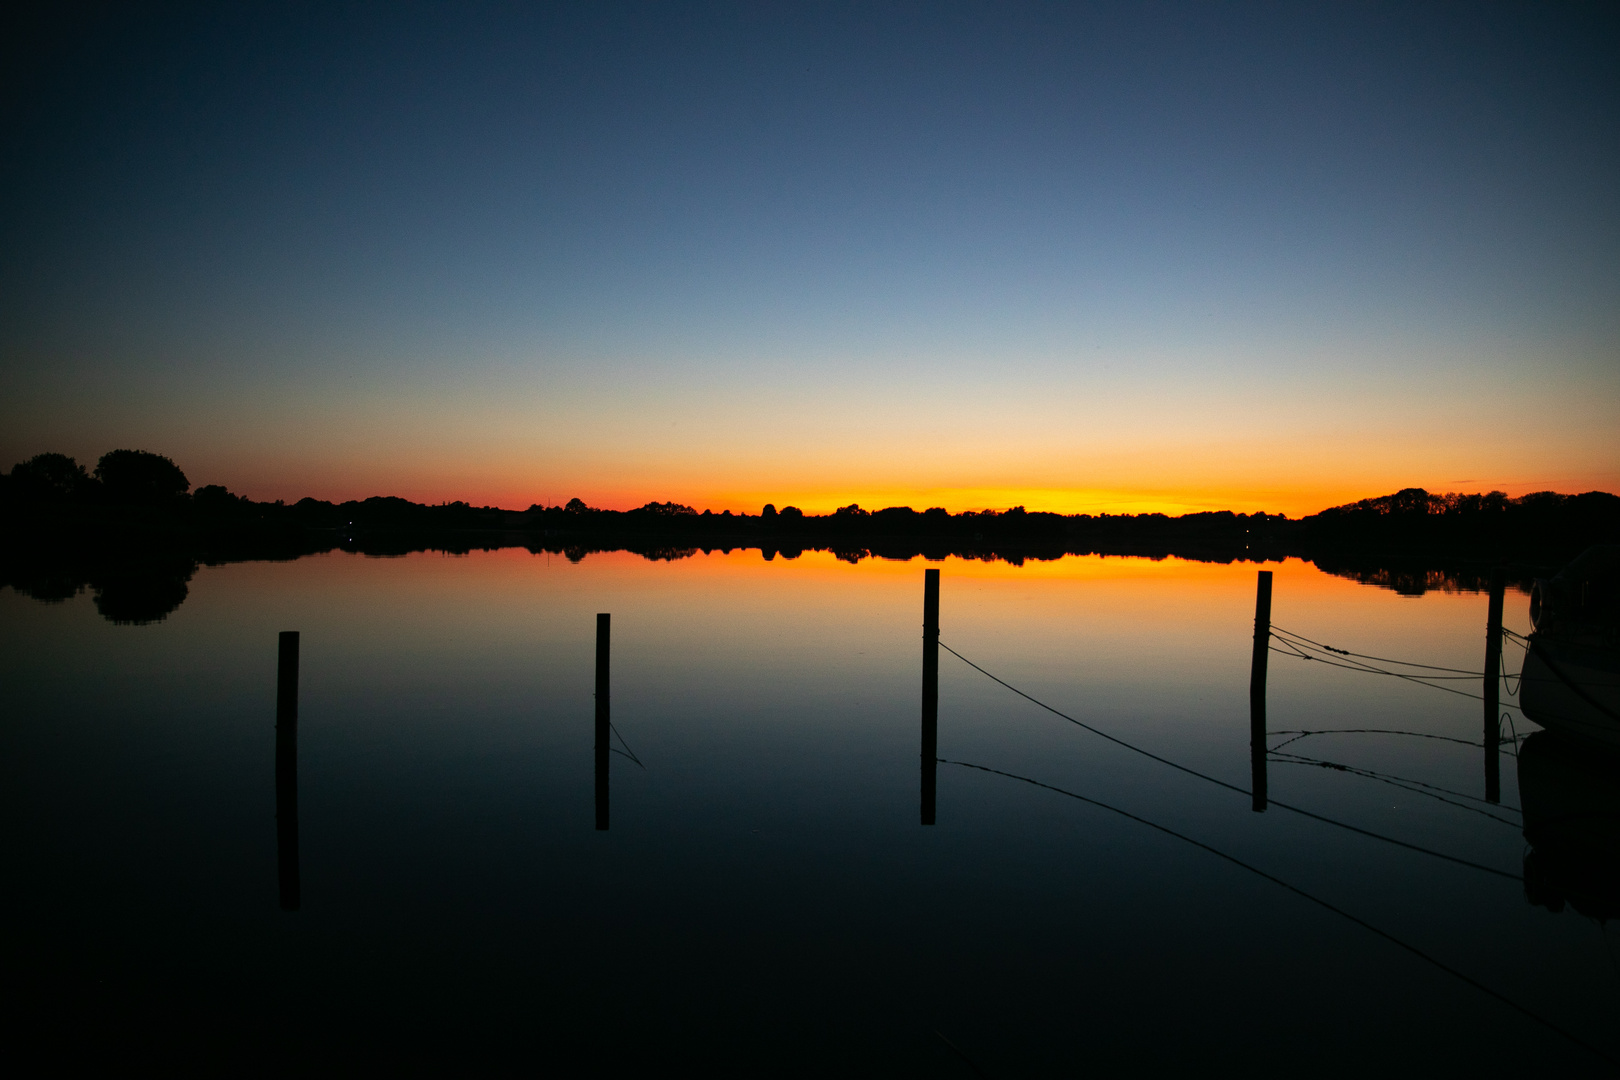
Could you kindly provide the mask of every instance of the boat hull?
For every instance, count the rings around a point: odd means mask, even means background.
[[[1562,641],[1533,634],[1522,672],[1519,694],[1520,706],[1527,717],[1544,728],[1620,750],[1620,655],[1602,647]]]

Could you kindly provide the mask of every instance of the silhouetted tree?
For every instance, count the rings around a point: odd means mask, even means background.
[[[188,596],[188,584],[197,564],[185,555],[166,553],[100,569],[92,578],[95,607],[104,618],[118,625],[143,625],[160,621],[179,607]]]
[[[768,522],[774,520],[777,516],[777,510],[774,504],[766,503],[763,508],[761,514],[762,519]]]
[[[13,563],[9,560],[0,565],[0,585],[6,585],[36,600],[48,603],[58,603],[76,597],[86,584],[85,575],[64,562],[59,562],[49,554],[36,560],[25,558]]]
[[[11,472],[10,482],[12,497],[23,502],[38,503],[62,503],[81,499],[93,488],[94,482],[74,458],[58,453],[42,453],[14,466]]]
[[[114,450],[102,456],[95,470],[95,476],[102,484],[109,499],[116,502],[134,505],[161,505],[174,503],[185,497],[190,485],[185,475],[169,458],[144,451]]]
[[[592,509],[581,499],[576,497],[570,499],[563,509],[567,512],[576,514],[585,513]]]
[[[229,492],[223,485],[206,485],[199,488],[192,496],[193,502],[198,508],[213,513],[224,513],[236,510],[245,504],[246,500]]]

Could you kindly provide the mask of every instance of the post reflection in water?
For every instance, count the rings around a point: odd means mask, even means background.
[[[1257,576],[1256,600],[1250,686],[1251,784],[1251,809],[1256,812],[1265,812],[1267,805],[1267,712],[1266,708],[1268,665],[1271,637],[1271,616],[1273,571],[1261,569]]]
[[[1518,761],[1504,720],[1500,806],[1481,801],[1480,590],[1400,596],[1297,563],[1272,563],[1272,619],[1325,642],[1252,683],[1258,566],[1072,557],[1013,567],[974,560],[846,563],[825,552],[765,562],[756,550],[658,562],[605,552],[572,564],[522,552],[474,552],[460,559],[349,556],[205,568],[184,617],[138,631],[107,625],[86,596],[49,608],[0,594],[12,630],[6,663],[8,792],[25,812],[7,815],[5,857],[30,888],[9,891],[7,915],[31,930],[7,952],[29,1022],[96,1032],[120,1052],[147,1038],[168,1058],[206,1037],[237,1061],[271,1053],[280,1072],[317,1059],[512,1072],[543,1046],[560,1071],[638,1072],[674,1061],[739,1072],[777,1058],[811,1070],[971,1075],[934,1031],[993,1076],[1190,1071],[1255,1054],[1254,1074],[1286,1075],[1330,1044],[1345,1067],[1481,1074],[1590,1068],[1581,1044],[1611,1045],[1611,958],[1590,916],[1620,915],[1620,774],[1535,735]],[[309,691],[312,714],[344,717],[319,737],[319,909],[302,916],[298,738],[302,624],[323,627]],[[266,645],[279,640],[275,764],[279,908],[271,912],[265,790]],[[633,764],[651,750],[631,833],[609,839],[611,753]],[[1264,813],[1252,813],[1241,739],[1275,705],[1279,732],[1262,724],[1250,768],[1280,767]],[[610,607],[634,604],[638,662],[612,681]],[[588,659],[593,675],[592,829],[585,829],[581,759]],[[1582,700],[1552,675],[1523,682],[1534,705]],[[1499,704],[1514,708],[1520,644],[1513,636]],[[1503,633],[1530,632],[1510,578]],[[942,640],[943,566],[952,569],[952,640]],[[956,816],[937,828],[937,774],[947,778]],[[917,651],[917,571],[924,570],[922,687]],[[1242,1034],[1257,1012],[1273,1021],[1261,1040]],[[1325,643],[1419,665],[1348,658]],[[652,736],[617,724],[657,715]]]
[[[925,577],[923,644],[923,671],[921,721],[921,796],[920,819],[922,825],[935,825],[935,811],[937,768],[937,748],[939,649],[939,598],[940,570],[926,569]]]
[[[301,904],[301,888],[299,864],[297,745],[299,658],[299,632],[284,631],[279,636],[276,726],[276,807],[280,907],[287,911],[298,911]]]
[[[1486,652],[1484,670],[1484,703],[1483,730],[1486,800],[1492,803],[1500,803],[1500,766],[1499,753],[1500,731],[1500,682],[1502,647],[1502,623],[1505,583],[1503,570],[1497,568],[1490,577],[1486,638]]]
[[[609,829],[609,757],[611,748],[610,737],[610,704],[609,687],[610,613],[598,613],[596,627],[595,710],[594,750],[595,754],[595,800],[596,830],[605,831]]]

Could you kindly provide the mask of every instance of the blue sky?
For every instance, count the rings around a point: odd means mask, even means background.
[[[181,8],[25,23],[8,66],[0,253],[0,460],[55,448],[89,459],[118,444],[170,453],[193,478],[264,496],[399,494],[519,504],[578,495],[613,506],[669,497],[715,506],[872,500],[1090,508],[1231,506],[1298,511],[1400,487],[1616,488],[1620,472],[1620,35],[1613,9],[1482,5],[928,5],[881,6],[511,5]]]

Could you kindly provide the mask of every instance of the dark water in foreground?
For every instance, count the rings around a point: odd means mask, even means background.
[[[604,554],[578,564],[510,550],[461,558],[333,556],[202,570],[182,608],[155,626],[112,626],[82,597],[55,606],[0,593],[7,1044],[67,1067],[100,1054],[169,1068],[583,1073],[654,1069],[1008,1076],[1239,1069],[1265,1074],[1606,1072],[1600,1057],[1364,928],[1204,849],[1091,804],[988,772],[941,764],[935,827],[917,819],[921,593],[924,564],[714,554],[669,564]],[[1620,948],[1593,917],[1527,901],[1513,746],[1504,747],[1501,805],[1483,803],[1480,702],[1427,687],[1271,656],[1271,730],[1377,728],[1444,736],[1313,734],[1286,750],[1410,782],[1273,760],[1271,798],[1512,875],[1447,862],[1276,809],[1253,814],[1246,798],[1131,753],[1036,708],[946,654],[941,663],[939,756],[1029,777],[1140,816],[1260,869],[1381,929],[1616,1055]],[[942,640],[1004,679],[1086,722],[1247,789],[1248,679],[1255,567],[1074,557],[1023,568],[949,560],[943,568]],[[1402,597],[1291,563],[1276,565],[1276,624],[1351,650],[1480,671],[1487,600],[1474,592]],[[301,909],[278,908],[274,717],[277,631],[302,632],[299,782]],[[613,612],[613,722],[644,767],[612,757],[612,829],[593,828],[593,616]],[[1508,594],[1507,626],[1527,632],[1524,597]]]

